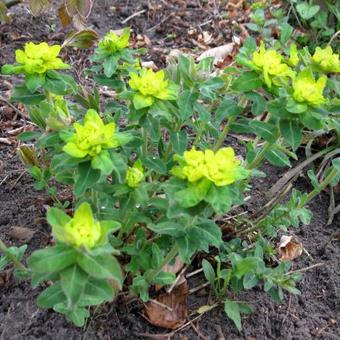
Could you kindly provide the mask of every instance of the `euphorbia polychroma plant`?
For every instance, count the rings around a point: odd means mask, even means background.
[[[89,315],[88,307],[112,300],[127,282],[129,291],[147,302],[150,289],[153,285],[171,285],[176,275],[163,269],[176,258],[188,265],[197,252],[209,253],[213,248],[216,255],[214,265],[203,261],[204,273],[214,289],[217,302],[224,301],[226,314],[241,328],[240,313],[249,311],[249,306],[227,299],[228,292],[251,288],[262,282],[264,289],[276,300],[282,300],[284,289],[294,293],[300,293],[295,286],[300,274],[289,272],[290,262],[278,262],[272,242],[279,230],[311,221],[311,213],[305,205],[327,185],[335,185],[340,178],[339,158],[333,160],[323,178],[309,194],[294,190],[287,204],[277,201],[265,217],[251,223],[251,214],[235,224],[232,234],[224,239],[221,226],[222,217],[244,202],[244,192],[250,192],[253,176],[266,176],[259,168],[266,158],[273,166],[290,167],[290,157],[299,158],[295,152],[300,146],[305,132],[338,129],[333,109],[339,105],[339,98],[335,96],[332,75],[340,70],[339,56],[329,48],[317,48],[314,55],[291,44],[287,55],[273,48],[267,49],[262,42],[258,49],[253,39],[248,39],[237,57],[239,67],[215,71],[211,57],[196,63],[192,58],[180,56],[177,62],[157,72],[141,67],[138,57],[142,51],[129,49],[129,30],[125,29],[121,36],[111,32],[101,40],[92,58],[93,66],[86,72],[100,83],[113,88],[117,93],[116,99],[102,103],[97,88],[91,93],[75,83],[71,76],[62,72],[70,67],[58,57],[61,47],[30,43],[16,53],[17,64],[2,66],[3,74],[24,74],[24,82],[14,88],[13,100],[24,103],[32,121],[38,128],[33,132],[24,132],[20,137],[21,141],[34,140],[34,150],[26,146],[19,149],[20,156],[35,180],[37,189],[46,189],[56,203],[47,213],[55,244],[33,253],[28,260],[28,270],[31,274],[33,287],[46,280],[53,283],[38,296],[38,305],[64,314],[78,326],[82,326]],[[226,137],[230,131],[255,135],[255,139],[247,142],[244,157],[228,143]],[[57,188],[51,185],[52,179],[70,187],[73,192],[73,202],[59,202]]]

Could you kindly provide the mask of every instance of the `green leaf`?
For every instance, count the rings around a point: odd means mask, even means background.
[[[145,159],[143,159],[143,164],[151,170],[159,174],[165,175],[167,173],[167,169],[166,165],[161,159],[153,157],[149,157]]]
[[[204,200],[207,202],[209,202],[214,209],[218,215],[221,215],[228,212],[230,209],[232,205],[233,201],[233,193],[230,189],[229,186],[224,186],[218,187],[212,184]]]
[[[202,262],[202,266],[205,277],[208,281],[212,287],[214,287],[215,277],[215,272],[211,264],[205,259],[203,259]]]
[[[51,70],[47,72],[46,81],[44,85],[44,88],[49,91],[55,94],[60,95],[64,95],[68,93],[71,89],[74,93],[77,89],[77,85],[74,79],[69,75],[64,74],[54,71]]]
[[[40,87],[44,85],[45,81],[45,75],[43,74],[39,74],[36,73],[32,74],[27,74],[25,80],[25,84],[31,93],[33,93]]]
[[[72,248],[65,245],[59,244],[55,246],[45,249],[35,251],[28,259],[28,265],[31,270],[42,273],[52,272],[56,272],[64,269],[73,264],[77,261],[77,252]]]
[[[175,132],[170,132],[170,140],[172,144],[174,151],[179,154],[183,154],[183,153],[186,149],[188,140],[187,139],[187,132],[182,130],[183,131]]]
[[[164,285],[169,285],[173,283],[176,278],[176,276],[174,273],[168,272],[160,272],[153,280],[152,282],[155,284]]]
[[[80,267],[87,273],[94,278],[99,279],[111,279],[115,281],[120,288],[122,286],[123,280],[122,272],[119,263],[115,257],[106,255],[102,255],[92,256],[88,254],[83,254],[77,258],[77,262]]]
[[[43,291],[38,297],[37,299],[37,303],[38,307],[43,308],[51,308],[55,305],[62,302],[66,301],[66,297],[62,289],[61,284],[60,282],[57,282]]]
[[[241,320],[239,304],[236,302],[228,300],[225,300],[224,309],[224,310],[227,315],[234,323],[236,327],[240,332],[242,328],[241,324]]]
[[[32,272],[31,275],[31,285],[33,289],[37,287],[38,287],[39,284],[44,281],[56,281],[59,277],[59,273],[44,273]]]
[[[185,120],[192,116],[193,114],[194,103],[196,102],[199,96],[200,95],[196,92],[192,92],[192,90],[185,90],[179,94],[178,99],[178,104],[180,112],[180,115],[183,120]]]
[[[57,154],[53,156],[50,166],[52,171],[55,172],[61,171],[72,168],[76,167],[79,163],[80,159],[72,157],[69,155],[65,153],[60,153],[62,154]]]
[[[25,86],[15,86],[14,89],[13,94],[11,99],[18,102],[29,105],[36,105],[46,98],[45,95],[38,92],[31,93]]]
[[[291,112],[289,113],[299,114],[307,111],[308,107],[308,105],[307,104],[299,103],[292,99],[293,98],[288,98],[286,106],[287,111]]]
[[[230,117],[234,117],[242,113],[243,109],[242,107],[238,106],[238,104],[235,100],[228,98],[224,98],[217,110],[216,111],[215,115],[217,122],[221,122],[225,119]]]
[[[111,159],[110,154],[107,150],[103,150],[102,152],[93,158],[92,157],[91,163],[91,167],[94,169],[102,170],[103,174],[108,175],[113,171],[114,167],[114,165]]]
[[[208,192],[211,185],[211,182],[207,180],[203,179],[203,180],[193,183],[194,184],[189,183],[187,188],[174,193],[174,197],[180,206],[184,208],[188,208],[193,207],[203,200],[206,196]]]
[[[319,11],[320,10],[320,6],[318,5],[313,5],[309,4],[306,2],[300,2],[296,7],[296,9],[301,18],[305,20],[308,20],[314,17]]]
[[[69,305],[76,305],[78,301],[82,295],[88,280],[88,275],[76,265],[71,266],[60,273],[60,280],[63,291],[69,301]]]
[[[250,289],[254,287],[258,284],[259,280],[255,274],[253,273],[246,273],[243,278],[243,287],[246,289]]]
[[[288,166],[290,167],[291,165],[289,158],[285,153],[275,146],[273,146],[265,152],[265,157],[272,165],[281,167]]]
[[[53,307],[54,311],[65,315],[67,319],[68,319],[73,322],[75,326],[80,327],[84,326],[86,318],[90,315],[89,311],[87,309],[83,308],[79,308],[78,306],[74,308],[71,308],[64,302],[57,304]]]
[[[245,258],[238,258],[234,259],[233,264],[233,275],[238,278],[242,278],[245,275],[249,273],[255,273],[262,270],[264,266],[264,263],[262,259],[255,257],[247,257]]]
[[[301,143],[303,135],[302,134],[302,127],[296,120],[286,119],[281,119],[279,124],[280,130],[281,133],[284,139],[288,144],[292,146],[293,151],[297,150]]]
[[[87,306],[98,305],[104,302],[108,302],[113,300],[114,296],[114,290],[111,284],[105,280],[101,280],[90,278],[86,285],[85,290],[78,303],[79,306],[83,307]]]
[[[262,81],[257,73],[252,71],[248,71],[250,72],[245,72],[233,82],[232,87],[233,90],[239,92],[248,92],[254,90],[262,86]]]
[[[204,220],[188,229],[188,233],[189,241],[192,242],[192,246],[198,250],[202,250],[208,253],[209,249],[209,246],[214,246],[218,248],[222,242],[222,233],[220,228],[213,221],[209,220]]]
[[[278,137],[278,131],[277,127],[269,123],[260,121],[253,120],[249,122],[249,126],[253,129],[255,134],[262,138],[270,143],[275,143]]]
[[[156,224],[158,225],[148,225],[147,228],[161,235],[169,235],[175,237],[179,237],[184,235],[185,234],[183,226],[181,224],[171,221],[165,221],[167,222],[163,222]]]
[[[96,184],[96,183],[100,178],[100,174],[101,174],[99,170],[92,169],[91,164],[90,162],[79,163],[78,168],[79,176],[76,182],[74,187],[74,191],[77,196],[81,196],[88,188],[90,188]]]
[[[105,60],[103,63],[104,73],[107,78],[111,78],[112,75],[116,72],[118,65],[118,57],[114,55],[113,55],[109,57],[105,59]]]
[[[287,23],[283,23],[281,26],[281,30],[280,41],[282,45],[285,45],[288,41],[292,34],[294,29],[292,26]]]
[[[246,96],[252,103],[251,110],[252,113],[257,116],[262,114],[266,109],[266,101],[262,96],[255,92],[249,92],[251,93],[247,93]]]
[[[186,237],[177,238],[176,241],[177,244],[179,248],[179,254],[182,260],[186,263],[190,263],[190,259],[193,254],[197,251],[197,249],[196,245],[192,243],[188,236],[184,236]]]

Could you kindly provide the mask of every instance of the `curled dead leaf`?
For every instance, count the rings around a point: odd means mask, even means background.
[[[278,246],[278,251],[280,255],[280,260],[292,260],[298,257],[302,254],[303,250],[303,246],[302,243],[292,236],[283,235],[280,240],[280,242]]]
[[[232,52],[234,48],[234,44],[233,43],[230,43],[220,46],[207,50],[204,52],[197,58],[198,60],[199,61],[205,58],[210,57],[214,57],[214,63],[217,63],[223,61],[225,57],[232,53]]]
[[[187,318],[187,306],[188,286],[185,280],[181,285],[176,286],[170,293],[165,293],[158,296],[156,300],[152,300],[145,304],[145,316],[148,321],[153,325],[164,328],[171,329],[176,329],[185,323]]]

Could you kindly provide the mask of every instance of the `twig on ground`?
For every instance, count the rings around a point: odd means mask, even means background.
[[[210,285],[210,283],[208,282],[206,282],[197,287],[195,287],[189,290],[189,295],[198,291]]]
[[[200,268],[196,270],[187,274],[186,277],[187,278],[189,278],[197,274],[202,272],[203,270],[203,268]]]
[[[326,264],[327,263],[323,262],[321,263],[317,263],[313,265],[303,268],[287,272],[288,275],[295,273],[301,272],[305,272],[312,269],[322,266]]]
[[[141,10],[137,12],[134,13],[122,21],[121,20],[121,24],[125,24],[126,23],[135,17],[140,15],[144,13],[145,12],[147,11],[144,9],[142,10]]]

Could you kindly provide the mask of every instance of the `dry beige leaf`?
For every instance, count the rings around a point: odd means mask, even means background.
[[[182,285],[177,286],[169,293],[165,293],[158,296],[156,300],[152,300],[145,304],[145,316],[148,321],[153,325],[164,328],[171,329],[176,329],[185,323],[187,318],[187,308],[188,286],[186,281],[181,284]]]
[[[278,249],[280,256],[280,260],[292,260],[298,257],[302,254],[303,250],[303,246],[302,243],[292,236],[283,235],[280,240],[279,247],[278,245]]]
[[[15,226],[13,227],[11,227],[11,228],[7,233],[11,238],[26,242],[29,242],[32,238],[35,233],[35,231],[31,229],[23,227]]]
[[[234,44],[233,43],[229,43],[224,45],[207,50],[204,52],[197,58],[198,60],[199,61],[205,58],[210,57],[214,57],[214,63],[217,63],[223,61],[225,57],[232,53],[234,46]]]
[[[157,65],[153,62],[155,61],[142,61],[141,64],[142,67],[145,68],[152,69],[153,71],[157,71],[158,69]]]

